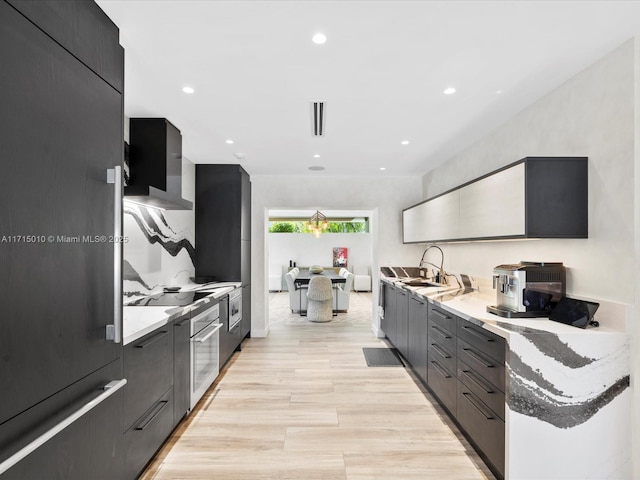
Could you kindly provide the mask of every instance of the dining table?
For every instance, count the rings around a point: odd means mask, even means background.
[[[333,316],[337,316],[337,294],[338,284],[346,284],[346,278],[338,274],[333,270],[327,270],[317,273],[313,273],[309,270],[301,270],[294,280],[294,284],[300,295],[300,306],[302,307],[302,290],[308,290],[308,286],[311,280],[315,276],[322,276],[327,277],[331,280],[334,291],[334,301]],[[303,310],[300,308],[300,316],[306,316],[307,310]]]

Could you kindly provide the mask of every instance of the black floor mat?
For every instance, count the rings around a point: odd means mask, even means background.
[[[363,351],[368,367],[393,367],[397,366],[402,367],[404,366],[398,355],[396,349],[390,348],[363,348]]]

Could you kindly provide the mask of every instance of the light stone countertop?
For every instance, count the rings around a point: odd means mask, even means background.
[[[431,303],[437,305],[446,310],[488,330],[508,340],[513,333],[524,334],[539,334],[548,333],[560,335],[575,335],[624,334],[624,331],[602,326],[596,328],[592,327],[584,329],[578,328],[550,320],[546,317],[528,318],[506,318],[487,312],[486,307],[490,305],[495,305],[495,291],[483,292],[475,290],[471,292],[464,293],[462,289],[455,287],[416,287],[407,285],[388,277],[383,277],[382,280],[415,293],[421,296]]]
[[[198,291],[204,293],[211,293],[210,295],[191,304],[186,306],[123,306],[123,347],[134,341],[201,306],[206,303],[222,297],[242,285],[238,282],[224,282],[223,284],[211,285]]]

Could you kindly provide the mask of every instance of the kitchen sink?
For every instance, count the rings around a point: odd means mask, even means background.
[[[441,284],[421,278],[406,278],[398,280],[408,286],[413,286],[434,287],[441,287],[446,286]]]

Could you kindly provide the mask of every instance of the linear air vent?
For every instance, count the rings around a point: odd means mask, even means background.
[[[312,124],[312,135],[317,137],[324,136],[325,132],[326,106],[326,102],[311,102]]]

